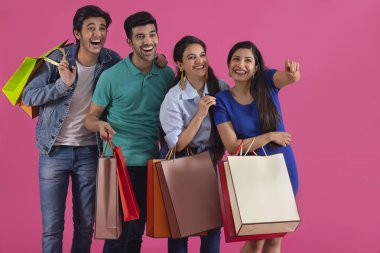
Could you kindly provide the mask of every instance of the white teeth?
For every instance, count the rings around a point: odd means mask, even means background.
[[[203,69],[204,67],[204,65],[199,66],[193,67],[196,69]]]
[[[91,40],[92,43],[100,43],[100,42],[99,38],[98,40]]]
[[[151,47],[146,47],[142,49],[145,51],[149,51],[153,49],[153,46],[149,46]]]
[[[242,70],[234,70],[235,73],[241,75],[243,75],[247,73],[246,71]]]

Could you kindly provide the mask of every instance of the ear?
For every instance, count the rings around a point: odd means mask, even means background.
[[[133,48],[132,43],[132,42],[127,36],[126,41],[129,46],[129,47]]]
[[[180,71],[183,71],[183,63],[179,61],[177,61],[176,64]]]
[[[80,40],[80,31],[76,30],[74,30],[74,35],[77,40]]]

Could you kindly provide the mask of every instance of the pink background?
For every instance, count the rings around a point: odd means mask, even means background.
[[[159,50],[171,59],[173,46],[183,35],[190,34],[198,36],[207,43],[210,64],[220,77],[231,83],[227,76],[226,59],[228,51],[235,42],[248,39],[255,42],[262,52],[268,66],[283,69],[285,59],[290,58],[301,61],[301,81],[281,92],[281,101],[287,129],[293,136],[293,144],[299,171],[300,187],[297,199],[302,220],[300,227],[296,232],[287,236],[283,242],[283,252],[315,252],[370,253],[380,252],[380,203],[378,137],[380,118],[378,108],[380,41],[380,4],[379,0],[345,1],[321,0],[255,1],[251,0],[229,1],[173,1],[122,0],[106,1],[34,1],[2,0],[0,10],[1,45],[0,50],[0,84],[4,84],[26,56],[37,56],[66,39],[73,41],[72,30],[72,19],[76,9],[86,4],[97,4],[110,13],[114,21],[110,28],[106,46],[115,50],[125,57],[130,51],[125,42],[125,36],[122,26],[125,18],[136,11],[149,10],[158,20],[160,40]],[[38,154],[35,144],[35,120],[31,120],[20,109],[12,107],[1,92],[0,99],[0,170],[0,252],[41,252],[41,221],[38,182]],[[71,200],[68,196],[64,239],[64,252],[69,252],[72,237]],[[143,252],[166,252],[166,240],[146,238],[143,244]],[[223,237],[221,244],[222,252],[237,252],[241,243],[226,244]],[[190,239],[190,252],[197,252],[199,239]],[[103,241],[94,241],[92,251],[101,252]]]

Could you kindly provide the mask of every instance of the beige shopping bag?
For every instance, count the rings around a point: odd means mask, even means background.
[[[244,235],[267,234],[293,232],[297,227],[300,221],[296,203],[291,184],[283,154],[276,154],[267,156],[228,156],[227,160],[224,164],[231,206],[236,234],[240,236]]]

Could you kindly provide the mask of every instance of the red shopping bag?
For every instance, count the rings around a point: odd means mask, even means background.
[[[128,221],[135,220],[139,219],[140,210],[137,203],[134,193],[131,181],[128,173],[126,164],[120,147],[114,145],[114,143],[110,142],[113,152],[113,154],[116,160],[117,168],[117,173],[119,188],[121,204],[122,204],[123,218],[124,221]]]

